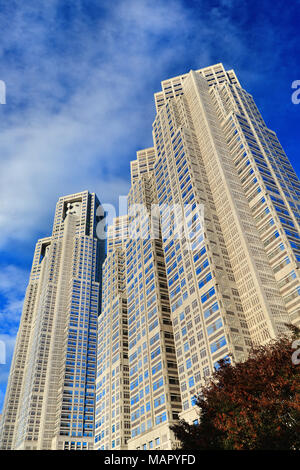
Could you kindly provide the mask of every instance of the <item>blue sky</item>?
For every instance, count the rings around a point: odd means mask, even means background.
[[[254,97],[268,126],[276,132],[299,176],[300,171],[298,138],[300,119],[300,105],[291,104],[292,82],[300,79],[299,38],[300,1],[283,2],[264,0],[184,0],[49,0],[42,2],[27,0],[0,0],[0,79],[5,81],[7,89],[6,104],[0,106],[0,338],[7,343],[7,363],[0,366],[0,411],[2,406],[13,348],[36,239],[51,233],[51,223],[58,196],[87,189],[96,192],[102,202],[116,204],[118,195],[126,195],[129,188],[129,161],[135,158],[135,151],[152,145],[151,127],[154,117],[153,93],[159,91],[161,80],[219,62],[236,71],[241,83]]]

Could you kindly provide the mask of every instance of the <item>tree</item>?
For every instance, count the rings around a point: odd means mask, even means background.
[[[220,368],[215,371],[209,383],[203,387],[196,403],[199,409],[199,418],[200,424],[189,424],[182,420],[171,428],[182,445],[182,449],[193,449],[206,450],[217,449],[240,450],[300,450],[300,364],[293,363],[292,356],[295,351],[292,347],[293,338],[300,338],[300,329],[289,326],[293,333],[293,337],[286,335],[274,340],[265,346],[253,347],[246,361],[233,365],[225,360],[219,361]]]

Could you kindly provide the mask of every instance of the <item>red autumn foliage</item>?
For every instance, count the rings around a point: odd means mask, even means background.
[[[291,337],[284,336],[266,345],[253,348],[245,362],[232,365],[225,361],[220,361],[220,368],[213,374],[212,379],[201,391],[201,395],[197,396],[197,404],[199,411],[200,425],[190,425],[183,420],[171,427],[181,444],[183,449],[193,449],[206,450],[217,449],[240,450],[300,450],[300,364],[296,365],[292,361],[293,350]],[[294,339],[300,337],[300,330],[294,327],[290,327],[293,332]]]

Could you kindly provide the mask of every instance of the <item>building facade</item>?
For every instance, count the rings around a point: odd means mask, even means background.
[[[128,314],[129,381],[130,387],[131,438],[128,444],[128,449],[170,449],[175,442],[170,426],[177,420],[181,409],[181,402],[174,339],[166,274],[166,269],[160,227],[156,218],[152,216],[152,207],[158,204],[154,175],[154,148],[137,152],[137,160],[131,164],[132,185],[128,197],[128,241],[126,245],[126,275]]]
[[[155,181],[159,204],[176,204],[182,207],[182,217],[194,236],[194,245],[175,233],[163,239],[165,255],[183,408],[181,416],[191,420],[193,416],[193,396],[217,366],[217,361],[229,355],[232,362],[244,360],[251,344],[263,344],[284,331],[286,323],[300,324],[299,277],[299,182],[274,133],[266,127],[252,98],[240,85],[233,71],[226,72],[221,63],[210,67],[162,82],[162,92],[155,94],[157,113],[153,126],[154,149],[157,156],[155,163]],[[200,221],[198,208],[203,205],[204,220]],[[190,207],[187,214],[184,207]]]
[[[126,282],[125,257],[125,247],[127,239],[127,216],[115,218],[113,224],[108,227],[107,246],[107,256],[103,266],[102,301],[102,307],[98,322],[98,343],[97,366],[96,396],[95,433],[95,450],[123,450],[127,449],[127,442],[130,437],[130,405],[129,382],[128,347],[128,328]]]
[[[101,267],[104,257],[103,244],[96,238],[97,212],[99,202],[96,196],[87,191],[60,198],[56,208],[52,236],[38,241],[36,247],[12,363],[4,406],[0,441],[1,449],[92,449],[94,441],[94,415],[97,341],[97,319],[100,309],[99,289],[101,278]]]
[[[161,82],[163,90],[155,94],[156,116],[153,125],[153,147],[137,152],[137,159],[131,162],[131,187],[128,197],[128,241],[122,244],[122,268],[125,259],[126,292],[122,283],[122,295],[127,297],[128,370],[129,376],[126,382],[126,397],[130,396],[130,405],[127,409],[127,432],[129,412],[131,438],[126,437],[126,449],[170,449],[177,444],[168,428],[179,416],[191,422],[198,419],[195,409],[195,396],[210,377],[221,359],[236,362],[245,360],[252,345],[266,343],[286,330],[286,323],[300,324],[299,241],[300,199],[300,183],[274,132],[266,126],[251,95],[242,88],[233,70],[226,71],[221,63]],[[108,409],[109,428],[116,429]]]

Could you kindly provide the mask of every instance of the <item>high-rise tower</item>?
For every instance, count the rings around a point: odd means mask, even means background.
[[[299,274],[300,252],[300,183],[274,132],[266,126],[251,95],[242,88],[234,72],[225,70],[222,63],[162,81],[162,91],[155,94],[157,112],[153,126],[154,147],[139,151],[136,160],[131,163],[131,187],[128,198],[128,242],[121,244],[125,258],[127,309],[128,352],[131,438],[126,444],[132,449],[170,448],[175,444],[169,425],[180,416],[191,422],[198,418],[194,408],[195,397],[223,358],[233,362],[245,360],[252,344],[264,344],[286,330],[285,323],[300,324],[300,289]],[[106,418],[115,429],[108,411]],[[100,400],[97,406],[107,406]]]
[[[108,255],[103,268],[103,287],[102,312],[99,318],[97,391],[96,398],[96,449],[170,449],[175,440],[169,426],[176,421],[181,410],[181,403],[175,351],[164,259],[159,227],[153,227],[155,220],[151,220],[151,206],[157,202],[153,171],[155,156],[154,149],[150,148],[137,152],[137,161],[132,162],[131,169],[132,186],[128,198],[128,216],[116,218],[113,224],[108,230]],[[151,233],[156,228],[158,233],[157,237],[151,237]]]
[[[181,407],[181,403],[173,332],[166,274],[166,268],[160,229],[157,219],[152,216],[152,209],[158,202],[154,174],[154,149],[150,148],[137,152],[137,160],[131,164],[132,185],[128,197],[128,241],[126,245],[126,273],[128,316],[128,340],[131,424],[131,439],[128,444],[129,449],[170,449],[175,442],[170,426],[178,417]]]
[[[127,442],[130,437],[130,405],[128,351],[128,325],[126,283],[125,250],[127,239],[127,216],[114,218],[113,225],[108,227],[107,244],[107,256],[103,266],[102,301],[102,307],[98,322],[98,343],[97,366],[96,395],[95,430],[95,449],[104,450],[109,449],[122,450],[127,449]]]
[[[93,449],[94,433],[94,414],[97,332],[97,319],[100,308],[100,293],[101,267],[104,257],[103,246],[96,236],[97,212],[99,202],[96,196],[87,191],[60,198],[56,208],[52,236],[38,241],[36,247],[28,286],[11,368],[3,412],[0,441],[2,449]]]
[[[251,96],[241,87],[234,72],[225,70],[222,63],[161,82],[163,91],[155,94],[157,113],[153,126],[155,154],[155,182],[160,205],[177,203],[182,206],[182,212],[185,222],[198,237],[197,249],[189,249],[185,239],[177,239],[175,234],[163,239],[176,351],[183,407],[182,417],[193,419],[193,395],[210,375],[221,358],[231,355],[230,360],[239,361],[245,359],[251,343],[262,344],[284,331],[284,322],[300,323],[299,270],[300,255],[299,232],[300,208],[300,183],[274,132],[267,128]],[[204,222],[199,224],[196,207],[202,204],[204,209]],[[188,203],[193,205],[188,215],[184,215],[184,207]]]

